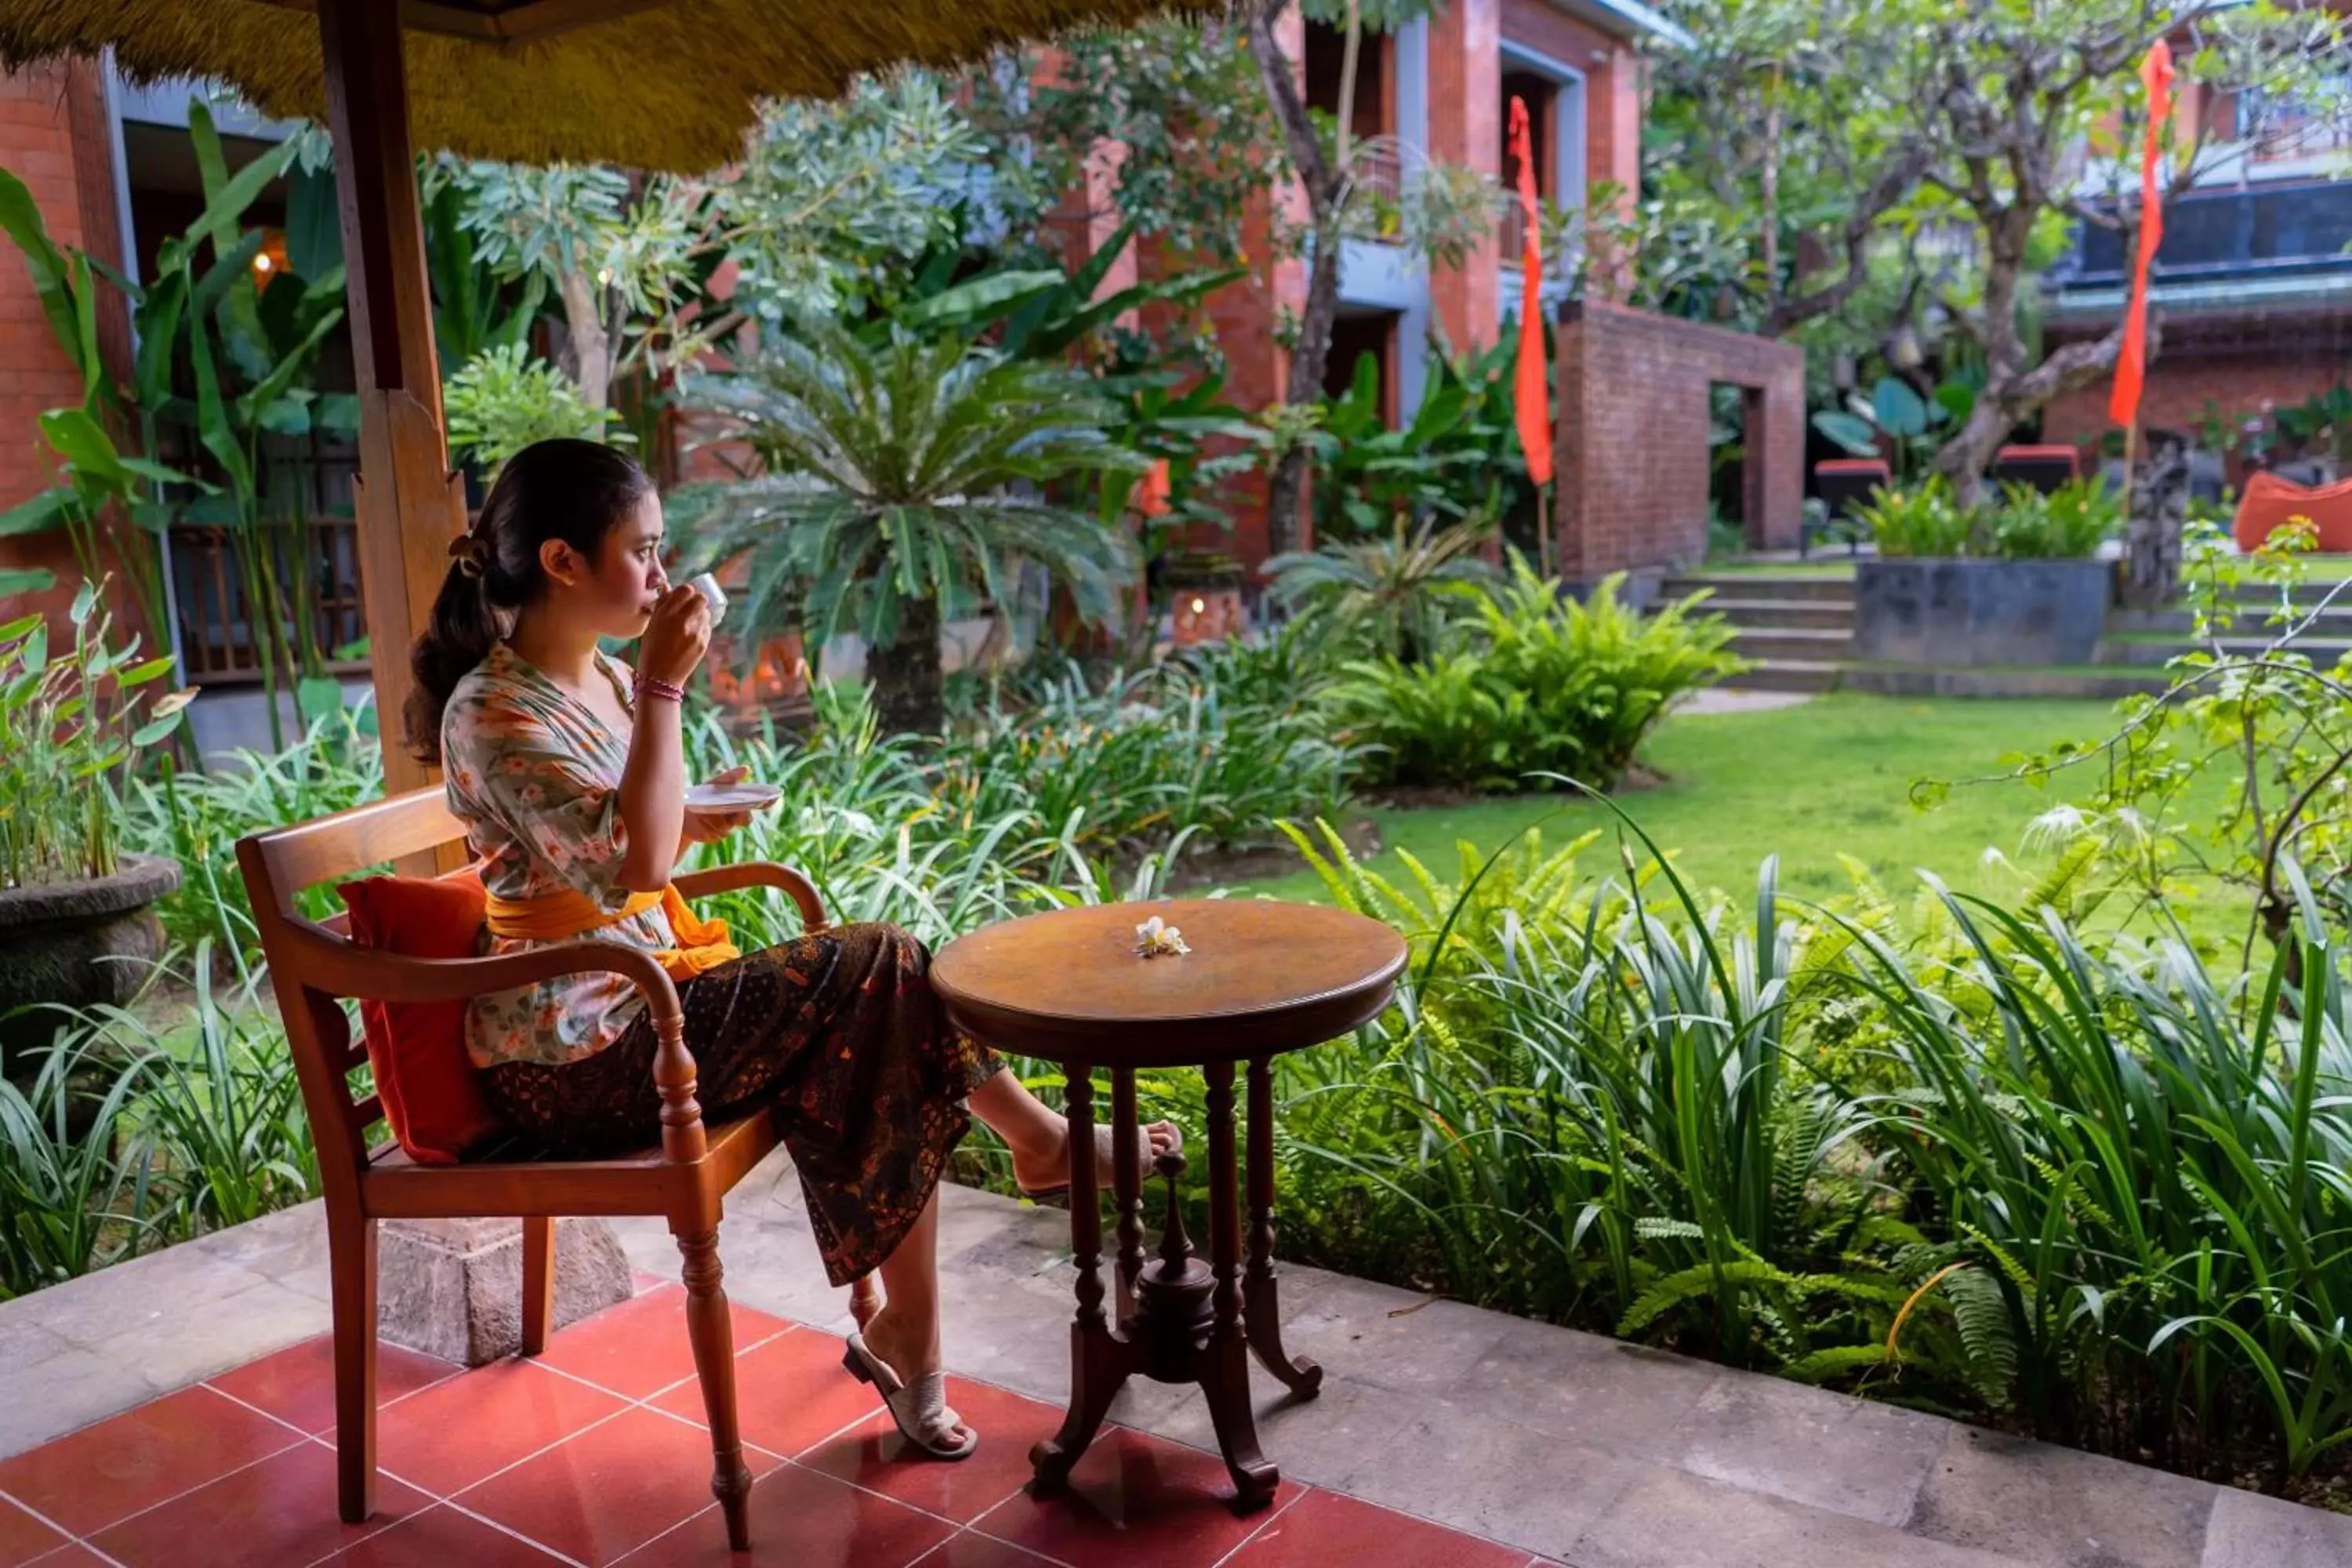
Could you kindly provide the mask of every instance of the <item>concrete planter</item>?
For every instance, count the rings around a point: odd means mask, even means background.
[[[0,1015],[41,1003],[84,1006],[126,1004],[145,976],[144,962],[159,959],[164,948],[164,931],[150,906],[179,888],[182,869],[174,860],[125,855],[112,876],[0,890]],[[12,1076],[29,1077],[38,1064],[27,1052],[47,1044],[61,1019],[54,1013],[37,1009],[0,1022],[0,1047]]]
[[[2111,563],[2097,560],[1987,560],[1933,558],[1861,561],[1856,565],[1853,655],[1863,660],[1946,666],[2032,666],[2090,664],[2103,632],[2112,578]]]

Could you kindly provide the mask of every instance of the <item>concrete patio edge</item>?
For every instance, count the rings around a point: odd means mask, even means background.
[[[1922,1415],[1304,1268],[1281,1279],[1288,1349],[1326,1365],[1323,1395],[1300,1403],[1259,1380],[1261,1435],[1286,1474],[1584,1568],[1788,1568],[1901,1562],[1913,1568],[2339,1568],[2352,1562],[2352,1519]],[[6,1457],[329,1329],[323,1210],[312,1203],[0,1305],[0,1457]],[[944,1190],[941,1245],[950,1370],[1040,1398],[1065,1398],[1071,1275],[1064,1214],[951,1185]],[[826,1287],[788,1163],[775,1158],[736,1191],[720,1246],[730,1296],[819,1328],[846,1328],[845,1294]],[[1196,1391],[1143,1384],[1120,1395],[1113,1419],[1204,1448],[1214,1445]],[[659,1220],[621,1220],[615,1226],[636,1268],[676,1279],[678,1256]]]

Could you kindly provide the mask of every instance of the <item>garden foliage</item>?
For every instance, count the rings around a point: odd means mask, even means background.
[[[1583,600],[1564,598],[1521,559],[1515,559],[1509,585],[1475,606],[1430,657],[1414,665],[1392,655],[1350,663],[1330,699],[1334,714],[1352,740],[1371,748],[1378,775],[1393,782],[1502,790],[1541,786],[1545,775],[1613,788],[1643,740],[1678,699],[1742,668],[1727,648],[1733,632],[1721,617],[1700,614],[1698,596],[1641,614],[1623,599],[1622,576],[1608,577]]]

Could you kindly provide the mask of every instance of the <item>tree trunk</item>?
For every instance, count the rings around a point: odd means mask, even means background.
[[[565,313],[568,365],[584,402],[593,409],[606,409],[613,370],[613,346],[602,309],[602,289],[592,275],[568,270],[559,275],[559,291]]]
[[[1341,239],[1339,219],[1346,178],[1344,165],[1335,169],[1325,153],[1296,79],[1292,63],[1273,35],[1273,26],[1289,0],[1261,0],[1250,9],[1246,31],[1251,51],[1309,206],[1312,237],[1307,289],[1286,381],[1284,401],[1294,407],[1308,405],[1321,398],[1339,300]],[[1269,481],[1268,541],[1271,554],[1297,550],[1304,536],[1305,479],[1312,455],[1303,447],[1293,447],[1279,458]],[[1343,81],[1343,98],[1352,99],[1352,83]]]
[[[937,597],[927,595],[904,600],[897,636],[888,643],[868,648],[866,671],[872,687],[877,721],[883,732],[936,734],[944,728],[943,675],[940,648],[941,625]]]

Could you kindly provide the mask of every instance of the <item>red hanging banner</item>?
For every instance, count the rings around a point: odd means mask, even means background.
[[[2117,361],[2109,412],[2112,423],[2129,430],[2137,422],[2146,371],[2147,298],[2151,266],[2162,238],[2163,220],[2159,180],[2161,132],[2170,114],[2174,67],[2168,44],[2159,38],[2149,49],[2138,71],[2148,100],[2142,161],[2140,225],[2133,282],[2124,324],[2124,339]]]
[[[1553,478],[1553,448],[1541,298],[1542,280],[1537,181],[1532,157],[1530,120],[1525,101],[1516,94],[1510,100],[1509,147],[1517,165],[1517,189],[1523,217],[1521,330],[1515,376],[1515,416],[1517,428],[1532,481],[1540,488]]]

